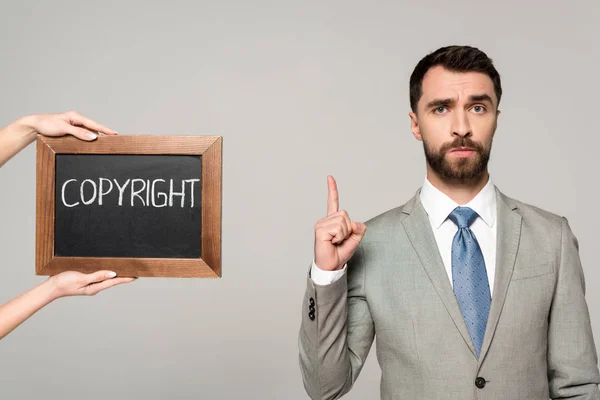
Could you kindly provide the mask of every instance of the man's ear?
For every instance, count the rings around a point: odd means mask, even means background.
[[[494,134],[495,134],[498,124],[498,118],[501,112],[502,111],[498,110],[496,112],[496,118],[494,122]]]
[[[422,135],[421,137],[420,127],[418,122],[418,118],[415,112],[411,112],[410,111],[409,116],[411,120],[411,129],[414,136],[417,140],[422,141]]]

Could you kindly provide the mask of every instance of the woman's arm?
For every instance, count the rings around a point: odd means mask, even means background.
[[[86,141],[91,141],[96,139],[99,133],[110,135],[117,134],[114,130],[108,128],[74,111],[64,113],[29,115],[18,119],[0,130],[0,167],[28,145],[33,142],[38,134],[55,137],[69,134]]]
[[[98,271],[91,274],[87,274],[71,271],[67,271],[51,277],[35,287],[11,300],[5,304],[0,306],[0,339],[2,339],[35,313],[51,302],[61,297],[80,295],[94,295],[103,290],[116,285],[133,281],[135,278],[115,278],[116,274],[111,271]]]

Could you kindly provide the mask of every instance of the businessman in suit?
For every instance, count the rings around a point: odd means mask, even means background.
[[[359,374],[376,335],[376,353],[382,372],[380,391],[382,399],[600,399],[598,362],[585,295],[585,286],[577,241],[565,218],[505,196],[494,185],[487,169],[502,93],[500,76],[485,53],[469,46],[448,46],[425,56],[416,66],[410,78],[411,128],[416,139],[423,142],[427,164],[425,183],[406,204],[375,217],[364,224],[351,220],[347,212],[338,209],[338,192],[334,177],[328,177],[329,190],[327,216],[315,224],[315,250],[303,305],[299,338],[300,364],[306,390],[312,399],[338,399],[350,390]]]

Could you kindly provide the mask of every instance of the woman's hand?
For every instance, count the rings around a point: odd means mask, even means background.
[[[92,120],[74,111],[69,112],[52,114],[39,114],[24,116],[13,122],[0,130],[0,167],[28,145],[33,142],[38,134],[51,137],[58,137],[67,135],[71,135],[85,141],[94,141],[100,134],[109,135],[117,135],[115,131]]]
[[[60,137],[68,134],[76,137],[82,140],[88,141],[95,140],[98,136],[98,134],[115,135],[115,131],[92,120],[82,115],[75,111],[70,111],[64,113],[31,115],[24,117],[19,120],[22,124],[32,129],[37,134],[52,137]]]
[[[48,279],[53,289],[53,293],[56,298],[68,296],[87,295],[94,295],[101,291],[113,286],[133,281],[136,278],[120,277],[116,277],[116,273],[108,270],[103,270],[88,274],[72,271],[66,271],[53,276]]]

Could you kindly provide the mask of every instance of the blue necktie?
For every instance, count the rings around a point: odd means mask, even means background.
[[[491,296],[484,258],[477,240],[470,227],[478,216],[475,211],[467,207],[458,207],[447,217],[458,226],[458,230],[453,239],[452,248],[452,267],[453,289],[478,357],[480,352],[485,332],[491,301]]]

